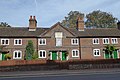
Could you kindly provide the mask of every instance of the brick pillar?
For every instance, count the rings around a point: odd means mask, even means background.
[[[77,29],[80,31],[84,31],[84,18],[80,17],[78,17],[77,22]]]

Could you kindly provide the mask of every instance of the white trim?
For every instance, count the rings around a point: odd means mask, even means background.
[[[93,44],[99,44],[99,38],[94,38],[92,39],[93,43]],[[98,39],[98,43],[97,42]],[[95,43],[94,42],[95,40]]]
[[[72,52],[72,57],[80,57],[79,56],[79,50],[77,49],[73,49]],[[73,50],[75,52],[75,56],[73,54]],[[78,56],[77,54],[78,52]],[[77,53],[76,54],[76,52],[77,52]]]
[[[50,52],[50,60],[52,60],[52,52]]]
[[[14,39],[14,45],[21,45],[22,45],[22,39],[20,39]],[[19,44],[19,40],[21,41],[21,43]],[[17,44],[16,44],[16,40],[17,40]]]
[[[55,38],[62,38],[63,36],[63,32],[55,32]]]
[[[1,39],[1,45],[8,45],[9,45],[9,39],[4,39]],[[5,41],[5,43],[3,44],[2,43],[3,40]],[[8,40],[8,44],[6,44],[6,41],[7,40]]]
[[[58,58],[59,54],[57,51],[57,61],[59,58],[59,56]]]
[[[74,45],[78,45],[79,43],[79,42],[78,38],[73,38],[75,39],[71,39],[71,44]],[[74,43],[75,42],[77,43]]]
[[[13,53],[13,59],[22,59],[22,51],[18,50],[15,50]],[[17,52],[17,57],[15,57],[15,52]],[[18,57],[18,53],[20,52],[20,57]]]
[[[103,44],[109,44],[109,38],[103,38]],[[106,43],[106,40],[108,40],[108,43]],[[105,39],[105,43],[104,41]]]
[[[100,51],[100,49],[93,49],[93,56],[94,56],[101,56]],[[99,53],[99,55],[96,54],[96,55],[95,54],[96,51],[100,52]]]
[[[55,39],[56,43],[56,46],[59,46],[57,47],[62,46],[62,38],[57,38]]]
[[[38,39],[38,45],[47,45],[46,44],[46,39],[40,38],[42,39]],[[40,40],[42,43],[40,44]],[[44,41],[45,43],[43,43]]]
[[[114,44],[118,44],[118,39],[116,38],[111,38],[111,43]],[[114,41],[112,40],[116,40],[116,42]]]
[[[46,50],[39,50],[38,53],[39,58],[46,58]],[[40,52],[42,52],[42,57],[40,56]],[[43,52],[45,52],[45,56],[43,56]]]
[[[2,60],[2,54],[0,52],[0,60]]]
[[[60,52],[60,58],[62,61],[62,52]]]
[[[117,49],[117,54],[119,59],[119,53]]]
[[[36,27],[35,29],[29,29],[29,31],[36,31]]]

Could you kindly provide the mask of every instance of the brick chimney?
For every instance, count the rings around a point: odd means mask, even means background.
[[[82,31],[84,31],[84,18],[79,16],[77,20],[77,30]]]
[[[30,16],[29,23],[29,31],[36,31],[37,25],[36,17],[34,16]]]
[[[120,31],[120,21],[118,21],[117,26],[117,27]]]

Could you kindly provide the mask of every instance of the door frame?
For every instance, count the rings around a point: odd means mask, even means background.
[[[2,59],[2,53],[0,53],[0,62]]]
[[[52,52],[54,51],[50,51],[50,60],[52,60]],[[57,61],[58,59],[58,52],[56,50],[57,57]]]

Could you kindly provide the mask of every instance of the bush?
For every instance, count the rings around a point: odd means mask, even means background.
[[[12,56],[11,54],[5,54],[5,58],[6,60],[10,60]]]
[[[32,58],[33,60],[38,59],[38,54],[35,52],[32,56]]]

